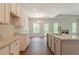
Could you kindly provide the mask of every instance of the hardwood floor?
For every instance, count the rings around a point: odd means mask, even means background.
[[[45,38],[35,37],[33,38],[31,38],[31,42],[26,51],[22,52],[21,51],[21,55],[52,55],[52,53],[48,47],[47,48],[46,39]]]

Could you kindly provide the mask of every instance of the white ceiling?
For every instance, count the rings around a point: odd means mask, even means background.
[[[77,3],[23,3],[19,5],[23,8],[22,9],[26,16],[31,17],[54,17],[55,16],[64,14],[69,15],[79,15],[79,4]]]

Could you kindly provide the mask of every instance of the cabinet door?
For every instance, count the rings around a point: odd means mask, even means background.
[[[49,45],[50,48],[50,43],[51,45],[50,40],[50,34],[48,37]]]
[[[16,54],[15,55],[19,54],[19,48],[20,50],[19,43],[20,43],[18,39],[17,41],[16,41],[12,43],[11,42],[10,49],[10,54],[12,55]]]
[[[12,51],[11,55],[19,55],[19,47],[17,46],[13,52]]]
[[[18,26],[24,26],[24,19],[22,18],[16,18],[15,20],[15,24],[13,25]]]
[[[61,55],[62,51],[61,50],[61,40],[57,38],[55,38],[55,54],[57,55]]]
[[[0,55],[9,55],[9,45],[7,46],[0,48]]]
[[[20,51],[25,51],[25,50],[27,46],[26,43],[27,45],[26,36],[27,35],[17,35],[16,34],[15,39],[19,39],[20,41]]]
[[[48,39],[48,34],[49,36],[48,32],[46,37],[47,39],[47,46],[49,44]]]
[[[4,14],[4,4],[2,4],[4,3],[0,4],[0,23],[4,23],[4,17],[5,19]]]
[[[52,50],[52,36],[50,34],[50,47]]]
[[[30,38],[28,34],[26,36],[26,49],[30,43]]]
[[[54,54],[54,37],[52,36],[51,38],[52,42],[51,40],[52,44],[51,42],[51,48]]]
[[[12,3],[10,4],[11,12],[13,15],[16,15],[17,9],[16,3]]]
[[[15,20],[14,25],[17,26],[21,26],[21,22],[20,18],[18,19],[19,18],[15,18]]]
[[[0,5],[0,23],[2,23],[7,24],[5,23],[10,24],[10,6],[7,2],[7,4],[3,3],[1,4]]]
[[[2,18],[2,17],[1,13],[2,14],[1,10],[2,12],[2,7],[0,3],[0,23]]]
[[[17,5],[17,16],[20,17],[20,16],[21,11],[20,13],[21,9],[18,3]]]
[[[5,23],[10,24],[10,5],[11,4],[7,3],[5,5]]]
[[[22,13],[22,16],[20,18],[20,26],[24,26],[25,24],[25,19]]]
[[[19,46],[19,40],[18,40],[14,42],[10,45],[10,51],[12,51],[17,47]]]

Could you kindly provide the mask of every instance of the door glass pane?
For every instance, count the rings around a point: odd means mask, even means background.
[[[39,24],[37,23],[33,23],[33,32],[35,33],[39,33]]]
[[[48,24],[44,24],[44,32],[47,33],[48,33],[49,29],[48,31]]]
[[[54,33],[58,33],[58,23],[54,23],[53,26],[54,30],[53,31]]]
[[[72,33],[77,33],[77,23],[72,23]]]

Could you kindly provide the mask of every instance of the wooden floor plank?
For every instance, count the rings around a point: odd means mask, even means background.
[[[32,39],[31,37],[31,42],[29,46],[26,51],[22,52],[21,51],[21,55],[52,55],[52,53],[49,48],[48,48],[46,43],[46,39],[38,37],[33,37]]]

